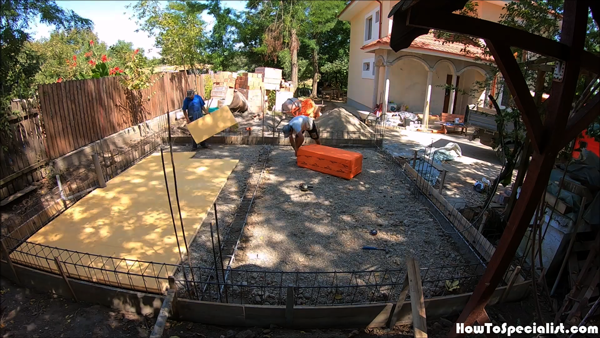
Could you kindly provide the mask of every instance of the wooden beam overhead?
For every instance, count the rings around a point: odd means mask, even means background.
[[[517,106],[521,112],[523,121],[529,134],[534,151],[540,153],[544,150],[541,141],[543,130],[543,125],[536,105],[517,62],[509,46],[497,41],[485,40],[495,60],[497,65],[500,70]]]
[[[494,254],[476,288],[457,321],[471,326],[481,316],[491,296],[491,292],[503,278],[529,225],[537,205],[546,188],[558,151],[580,131],[585,127],[585,123],[591,118],[598,104],[597,97],[583,107],[586,109],[577,113],[572,121],[571,135],[565,132],[580,70],[587,22],[587,2],[583,0],[566,1],[560,42],[568,46],[572,58],[566,62],[563,77],[554,79],[549,103],[549,107],[543,127],[543,134],[540,140],[540,151],[534,152],[526,178],[521,190],[521,195],[510,217]],[[518,85],[522,78],[520,70],[515,75],[514,66],[506,54],[511,52],[508,46],[496,41],[490,41],[490,47],[505,77],[510,78],[513,85]],[[532,96],[522,93],[522,88],[512,94],[525,102]],[[520,108],[524,122],[528,116],[530,106],[525,106],[525,111]],[[527,126],[529,137],[533,137],[530,128]],[[463,336],[453,332],[450,337]]]
[[[509,46],[519,48],[543,55],[566,61],[571,59],[570,50],[566,43],[559,42],[519,29],[507,26],[490,21],[480,19],[456,14],[437,12],[421,12],[410,9],[406,25],[411,27],[428,28],[447,31],[499,42]],[[582,68],[595,74],[600,74],[600,57],[591,53],[584,51],[581,56],[582,60]]]

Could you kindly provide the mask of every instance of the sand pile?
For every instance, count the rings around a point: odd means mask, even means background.
[[[343,108],[340,107],[324,112],[323,115],[316,120],[320,132],[325,133],[346,133],[345,137],[358,138],[368,138],[372,136],[373,131],[352,114]]]

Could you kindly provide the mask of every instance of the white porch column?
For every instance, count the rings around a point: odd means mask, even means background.
[[[374,82],[373,97],[373,101],[372,108],[376,108],[374,107],[379,103],[378,100],[379,92],[378,88],[379,80],[380,66],[377,65],[377,61],[375,61],[374,64],[375,69]]]
[[[481,103],[478,103],[477,106],[480,107],[487,108],[487,104],[489,101],[488,96],[491,91],[491,89],[489,85],[487,85],[484,90],[482,94],[482,96]]]
[[[428,123],[430,107],[431,94],[432,90],[432,83],[433,71],[429,69],[427,79],[426,95],[423,112],[424,113],[423,118],[423,128],[427,129],[428,127]]]
[[[384,93],[384,97],[382,109],[382,121],[386,122],[385,121],[385,117],[384,113],[386,113],[388,109],[389,93],[390,79],[389,81],[390,65],[385,64],[385,78]]]
[[[452,83],[452,89],[450,93],[449,108],[449,112],[450,114],[454,114],[454,107],[456,92],[457,81],[457,77],[456,74],[453,74]]]

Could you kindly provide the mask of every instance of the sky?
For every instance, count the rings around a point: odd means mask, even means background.
[[[134,21],[129,19],[132,15],[132,11],[126,8],[127,5],[135,3],[137,1],[55,1],[59,6],[67,10],[72,10],[82,17],[90,19],[94,22],[94,31],[98,36],[98,38],[109,46],[115,44],[118,40],[122,40],[133,43],[134,47],[140,47],[144,49],[148,57],[158,57],[160,52],[154,45],[154,38],[149,38],[145,32],[135,32],[137,26]],[[42,24],[37,21],[31,27],[34,39],[48,38],[54,27]],[[245,7],[245,1],[222,1],[223,6],[242,11]],[[202,18],[207,24],[207,29],[210,30],[215,20],[209,15],[203,14]]]

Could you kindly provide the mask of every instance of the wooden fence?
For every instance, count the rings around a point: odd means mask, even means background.
[[[9,117],[9,134],[0,133],[0,201],[9,196],[30,186],[31,183],[41,180],[45,174],[41,169],[46,163],[47,158],[45,148],[43,131],[38,110],[33,108],[35,103],[23,101],[14,101],[11,105],[12,110],[21,114]]]
[[[127,92],[120,82],[120,77],[109,77],[97,79],[70,81],[55,84],[41,85],[39,89],[40,105],[47,138],[47,152],[50,159],[54,159],[115,133],[181,107],[182,101],[187,90],[195,88],[197,82],[192,75],[188,76],[183,73],[163,73],[152,76],[152,86],[133,95]],[[198,76],[199,80],[198,87],[203,88],[202,77]]]
[[[120,131],[179,108],[188,89],[194,89],[204,96],[204,85],[203,76],[188,75],[180,72],[155,74],[152,78],[153,85],[143,90],[136,96],[129,95],[122,85],[119,77],[68,81],[61,83],[42,85],[38,87],[39,111],[37,103],[29,104],[23,108],[22,104],[13,104],[12,110],[21,111],[20,117],[11,118],[12,137],[0,138],[3,147],[0,151],[0,200],[8,197],[42,179],[44,175],[41,168],[50,161]]]

